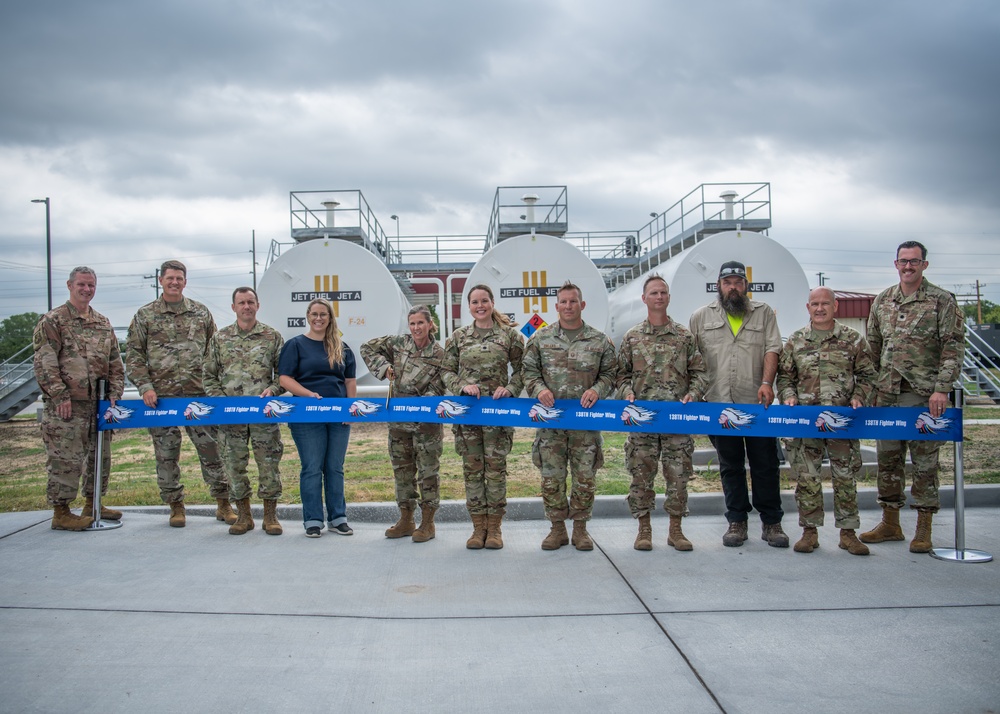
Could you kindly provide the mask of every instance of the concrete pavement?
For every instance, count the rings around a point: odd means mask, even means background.
[[[229,711],[467,712],[471,711],[580,712],[598,711],[715,712],[1000,712],[1000,570],[997,563],[959,565],[909,553],[906,542],[876,545],[865,559],[840,550],[829,514],[818,552],[807,555],[767,547],[753,518],[748,542],[738,550],[721,546],[724,520],[712,494],[692,495],[692,516],[683,522],[696,550],[681,554],[666,546],[666,517],[656,512],[652,553],[632,550],[636,523],[621,511],[622,497],[602,498],[590,527],[598,548],[591,553],[539,550],[549,524],[532,518],[535,498],[520,504],[520,519],[505,521],[503,551],[467,551],[460,503],[443,509],[436,540],[421,545],[382,537],[392,506],[351,507],[354,536],[303,537],[295,509],[285,509],[283,536],[267,536],[259,529],[237,538],[212,517],[189,517],[186,529],[169,529],[165,512],[126,512],[124,528],[92,534],[51,531],[48,512],[0,514],[0,712]],[[967,546],[1000,555],[1000,488],[979,486],[966,513]],[[935,519],[935,545],[954,544],[954,515],[946,510]],[[794,540],[799,534],[794,515],[785,515],[785,529]],[[903,530],[912,535],[916,514],[903,512]],[[878,511],[864,510],[864,527],[876,524]]]

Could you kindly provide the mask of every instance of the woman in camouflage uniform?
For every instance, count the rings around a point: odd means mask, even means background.
[[[447,341],[448,368],[444,381],[451,394],[477,396],[491,395],[495,399],[519,395],[523,388],[522,365],[524,341],[507,316],[495,309],[492,290],[487,285],[476,285],[468,292],[468,305],[475,322],[457,330]],[[512,447],[513,429],[508,427],[454,425],[455,449],[462,456],[467,505],[475,530],[466,545],[470,549],[498,549],[503,547],[501,524],[506,505],[506,458]]]
[[[397,523],[385,531],[386,538],[398,538],[411,535],[414,542],[425,542],[435,537],[434,515],[439,505],[439,465],[443,447],[443,428],[440,423],[392,423],[389,428],[388,445],[391,463],[394,471],[396,499],[400,509],[400,516]],[[409,335],[393,335],[373,339],[361,345],[360,355],[374,376],[391,381],[391,394],[398,397],[439,396],[444,394],[442,375],[445,365],[445,352],[433,338],[436,328],[427,306],[419,305],[408,312]],[[422,519],[419,529],[415,525],[414,510],[419,492]]]

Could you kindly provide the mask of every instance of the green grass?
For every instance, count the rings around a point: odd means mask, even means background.
[[[965,406],[963,409],[963,419],[967,420],[972,419],[1000,419],[1000,406]]]

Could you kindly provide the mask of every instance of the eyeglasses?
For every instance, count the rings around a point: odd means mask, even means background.
[[[735,275],[735,276],[744,277],[745,273],[743,269],[732,267],[728,268],[725,268],[720,271],[720,276]]]
[[[307,318],[314,319],[329,319],[329,315],[326,312],[322,313],[315,312],[311,312],[307,314]]]
[[[895,264],[899,267],[905,267],[908,265],[914,267],[916,267],[925,262],[923,258],[919,259],[913,258],[915,259],[899,259],[895,260]]]

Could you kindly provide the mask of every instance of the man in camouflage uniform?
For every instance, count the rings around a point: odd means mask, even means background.
[[[857,331],[834,320],[838,304],[832,289],[819,286],[810,292],[807,307],[810,317],[810,325],[794,332],[785,344],[779,359],[777,382],[778,398],[786,405],[825,405],[856,408],[865,406],[870,398],[876,374],[866,340]],[[797,479],[795,495],[799,513],[799,525],[804,528],[802,538],[793,546],[796,552],[809,553],[819,546],[817,528],[824,524],[824,512],[821,473],[824,448],[829,455],[834,497],[835,524],[840,530],[839,547],[857,555],[868,555],[869,549],[857,539],[855,530],[860,527],[856,490],[856,478],[861,466],[860,440],[856,439],[810,439],[785,439],[786,452]]]
[[[186,280],[186,268],[182,262],[172,260],[161,265],[159,281],[163,291],[160,298],[138,309],[129,327],[126,354],[127,373],[148,408],[155,408],[159,397],[201,396],[205,394],[203,386],[203,368],[209,340],[216,330],[214,319],[206,306],[183,296]],[[185,527],[185,514],[179,464],[181,433],[179,427],[150,427],[157,465],[157,480],[162,500],[171,507],[169,523],[172,527]],[[229,503],[229,488],[216,439],[217,429],[213,426],[184,426],[197,451],[203,477],[218,505],[216,518],[231,525],[238,520]]]
[[[647,319],[629,330],[623,338],[618,357],[618,378],[621,396],[631,402],[636,399],[687,403],[700,400],[707,388],[707,374],[703,359],[688,329],[670,318],[667,313],[670,297],[669,288],[661,276],[653,274],[644,281],[642,299],[647,308]],[[694,547],[682,532],[681,521],[687,514],[687,484],[693,473],[692,457],[695,443],[690,435],[649,433],[629,433],[625,446],[626,464],[632,476],[628,499],[631,514],[639,523],[634,549],[647,551],[653,549],[650,518],[655,502],[654,484],[658,461],[662,461],[665,486],[665,509],[670,519],[668,544],[679,551],[690,551]]]
[[[259,304],[256,292],[251,287],[240,287],[234,290],[232,308],[237,317],[235,323],[218,331],[210,338],[204,366],[204,389],[208,396],[259,396],[263,398],[275,397],[284,392],[278,382],[278,362],[284,341],[281,335],[273,328],[256,320]],[[241,535],[254,528],[250,502],[252,488],[247,473],[249,457],[248,440],[252,446],[259,477],[258,496],[263,502],[263,530],[269,535],[281,535],[282,529],[277,517],[276,506],[282,492],[279,464],[283,454],[283,444],[278,424],[220,425],[218,435],[230,488],[230,497],[237,505],[238,519],[229,529],[230,534]]]
[[[611,395],[616,381],[616,358],[614,346],[607,335],[585,324],[580,316],[585,306],[580,288],[568,281],[557,292],[558,323],[538,330],[528,342],[523,362],[525,387],[529,396],[538,400],[543,406],[551,408],[556,399],[579,399],[582,408],[589,409],[600,399]],[[543,500],[546,516],[552,524],[550,532],[542,542],[542,550],[554,550],[570,542],[564,522],[568,517],[574,522],[572,543],[579,550],[593,550],[593,542],[586,529],[586,522],[591,516],[596,485],[596,472],[604,463],[602,435],[599,431],[566,430],[541,428],[537,431],[532,450],[533,463],[541,470]],[[567,465],[572,473],[572,488],[569,501],[566,494]]]
[[[72,271],[67,282],[69,300],[42,317],[33,332],[34,372],[43,394],[42,438],[46,448],[47,498],[54,509],[51,529],[79,531],[86,529],[93,522],[95,465],[97,438],[98,380],[108,380],[106,397],[114,404],[122,395],[124,387],[124,372],[117,339],[107,318],[89,306],[96,292],[97,277],[92,269],[81,265]],[[69,506],[77,495],[82,474],[87,501],[80,517],[70,511]],[[110,448],[103,450],[101,494],[106,493],[110,474]],[[101,506],[100,519],[120,520],[122,512]]]
[[[411,534],[413,542],[426,542],[435,537],[434,517],[439,505],[439,475],[440,457],[443,451],[443,426],[439,423],[406,422],[389,424],[388,448],[395,479],[395,493],[400,512],[399,521],[384,532],[387,538],[400,538]],[[446,358],[444,350],[433,338],[436,328],[427,306],[419,305],[411,308],[408,317],[409,335],[392,335],[370,340],[361,346],[360,353],[371,373],[380,379],[389,378],[391,394],[397,397],[442,396],[445,389],[443,380]],[[419,496],[421,509],[421,523],[418,529],[415,524],[414,511]]]
[[[704,400],[711,402],[770,405],[774,398],[773,385],[782,344],[774,310],[766,304],[749,299],[746,266],[738,261],[728,261],[720,267],[717,299],[695,311],[690,318],[689,326],[708,369],[710,386]],[[773,547],[788,547],[789,541],[781,526],[783,515],[780,492],[778,446],[776,438],[733,435],[711,435],[710,439],[717,452],[729,526],[722,543],[728,547],[740,547],[748,538],[748,514],[755,509],[759,512],[762,526],[761,538]],[[749,462],[752,493],[748,491],[745,462]]]
[[[926,407],[934,418],[940,417],[948,405],[948,395],[959,376],[964,357],[964,331],[963,316],[954,295],[922,278],[928,265],[926,248],[920,242],[908,241],[898,246],[895,263],[901,282],[877,295],[872,306],[867,326],[868,338],[878,373],[876,385],[876,406]],[[899,511],[906,503],[904,467],[907,448],[913,465],[911,493],[918,518],[915,536],[910,545],[910,552],[923,553],[932,550],[931,532],[932,515],[939,510],[938,469],[940,441],[890,441],[877,441],[878,465],[878,500],[883,510],[882,522],[872,530],[861,535],[862,542],[873,543],[906,539],[899,525]]]

